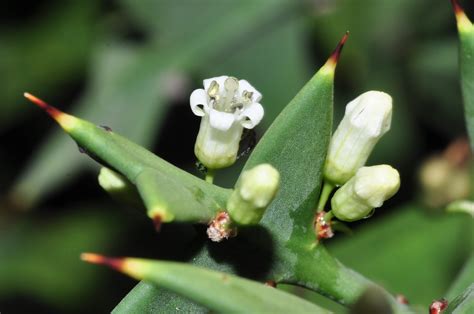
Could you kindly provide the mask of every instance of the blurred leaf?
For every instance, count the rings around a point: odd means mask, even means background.
[[[106,250],[117,236],[117,220],[96,206],[83,205],[79,207],[77,211],[68,213],[52,219],[44,219],[44,217],[24,217],[20,220],[12,220],[8,225],[3,223],[0,232],[0,294],[1,299],[22,295],[33,297],[55,305],[65,310],[80,305],[84,298],[95,298],[94,291],[88,288],[99,283],[103,279],[98,272],[86,267],[79,260],[79,254],[85,250]]]
[[[407,205],[380,220],[370,222],[356,230],[353,236],[342,241],[329,241],[329,250],[345,264],[378,282],[391,291],[405,295],[411,304],[429,304],[432,300],[442,296],[451,283],[465,259],[473,249],[474,240],[472,236],[473,221],[462,215],[441,215],[437,216],[429,215],[416,205]]]
[[[447,307],[446,312],[447,314],[456,313],[473,313],[474,311],[474,283],[472,283],[466,290],[453,300],[450,302],[448,308]]]
[[[16,121],[15,114],[26,109],[21,104],[23,100],[21,96],[25,90],[42,90],[44,95],[51,95],[53,91],[65,86],[64,82],[70,82],[83,72],[84,66],[89,55],[97,28],[95,23],[90,21],[98,15],[100,5],[97,1],[89,0],[78,2],[69,2],[65,3],[58,1],[46,8],[42,8],[41,18],[30,21],[18,27],[12,28],[3,27],[0,34],[0,41],[2,45],[0,52],[0,71],[4,79],[0,85],[0,126],[5,127]]]
[[[290,294],[263,284],[226,273],[214,271],[182,263],[149,260],[134,258],[112,259],[92,254],[84,254],[83,258],[94,263],[105,264],[134,278],[150,282],[159,287],[165,288],[180,294],[214,311],[233,313],[244,313],[250,310],[254,312],[286,313],[294,311],[298,313],[329,313],[329,312],[309,302]]]
[[[471,256],[467,260],[464,265],[461,269],[455,280],[450,287],[446,295],[447,300],[452,300],[459,295],[473,283],[474,283],[474,253],[471,253]]]
[[[458,27],[460,43],[460,59],[461,81],[461,86],[464,104],[465,116],[472,150],[474,150],[474,69],[474,27],[466,16],[464,12],[460,11],[456,13]]]

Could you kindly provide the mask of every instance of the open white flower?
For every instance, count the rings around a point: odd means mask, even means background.
[[[385,93],[377,91],[368,91],[347,104],[344,117],[332,137],[330,143],[324,170],[325,179],[334,184],[341,185],[348,181],[356,172],[357,170],[365,164],[374,147],[378,141],[390,128],[392,116],[392,100],[391,96]]]
[[[210,169],[216,169],[226,167],[232,165],[236,159],[242,134],[243,128],[251,129],[258,125],[264,114],[263,108],[259,102],[263,96],[256,89],[245,80],[237,80],[236,78],[228,76],[221,76],[204,80],[204,89],[200,89],[194,90],[190,97],[190,105],[192,110],[195,115],[202,117],[201,123],[195,146],[195,153],[200,162]]]

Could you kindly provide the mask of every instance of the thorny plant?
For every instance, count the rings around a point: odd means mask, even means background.
[[[399,189],[400,177],[397,170],[388,165],[364,166],[377,141],[390,129],[392,114],[392,98],[384,92],[368,91],[347,104],[344,117],[332,136],[333,85],[336,66],[348,34],[345,34],[328,60],[279,115],[250,155],[233,189],[225,189],[212,184],[216,172],[235,163],[244,129],[250,130],[257,126],[264,116],[261,93],[247,81],[229,76],[220,76],[204,80],[204,88],[195,90],[190,96],[190,106],[193,113],[202,118],[195,146],[195,154],[205,176],[205,181],[173,166],[152,153],[112,131],[60,111],[28,93],[24,96],[45,110],[77,143],[81,149],[104,166],[99,175],[99,184],[114,197],[123,202],[143,204],[158,231],[163,223],[203,224],[207,226],[207,237],[197,236],[190,248],[195,252],[190,263],[148,260],[135,258],[111,258],[85,252],[80,258],[91,263],[105,264],[143,282],[129,294],[141,296],[130,301],[128,296],[116,307],[115,312],[143,312],[157,304],[161,312],[179,310],[190,312],[205,310],[201,306],[216,312],[327,313],[326,309],[273,287],[281,283],[293,284],[316,291],[344,305],[351,306],[368,295],[376,296],[384,312],[413,312],[402,295],[396,298],[379,286],[344,266],[327,252],[323,244],[347,223],[367,218]],[[468,127],[473,147],[474,119],[474,28],[457,2],[453,0],[461,42],[461,77]],[[473,306],[473,286],[448,305],[447,300],[436,300],[429,307],[430,314],[446,310],[464,312]],[[461,201],[456,203],[461,210],[472,211],[473,202]],[[246,273],[246,279],[237,275]],[[224,252],[226,257],[216,257]]]

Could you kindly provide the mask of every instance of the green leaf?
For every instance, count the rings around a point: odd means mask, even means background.
[[[460,42],[460,59],[461,81],[462,94],[464,102],[465,116],[472,150],[474,150],[474,69],[474,27],[470,20],[467,17],[462,9],[458,4],[457,1],[453,1],[453,4],[456,16]]]
[[[454,300],[450,302],[448,308],[446,309],[446,313],[449,314],[454,313],[473,313],[474,311],[474,283],[473,283],[461,294],[454,299]]]
[[[214,271],[182,263],[158,261],[131,258],[113,259],[93,254],[83,254],[81,258],[90,262],[108,265],[136,279],[144,280],[182,295],[214,311],[228,313],[244,313],[250,311],[258,313],[287,313],[291,312],[302,313],[329,313],[329,312],[305,300],[263,284],[226,273]]]

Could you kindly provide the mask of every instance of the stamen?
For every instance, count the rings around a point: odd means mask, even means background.
[[[224,85],[224,87],[226,91],[226,93],[223,104],[223,111],[228,112],[232,112],[232,102],[233,102],[236,91],[238,90],[239,84],[238,80],[234,77],[229,77],[225,80]]]
[[[211,83],[207,92],[210,98],[216,98],[218,95],[219,89],[219,85],[214,79]]]
[[[244,103],[247,104],[252,102],[253,92],[244,90],[242,94],[243,100],[244,98]]]

